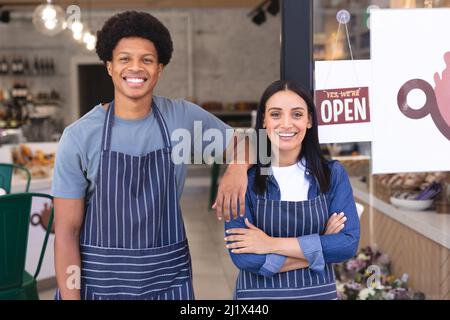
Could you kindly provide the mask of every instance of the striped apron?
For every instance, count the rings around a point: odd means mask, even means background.
[[[239,273],[236,286],[235,300],[290,299],[325,300],[337,299],[336,287],[333,267],[330,263],[325,265],[324,273],[320,274],[315,272],[308,268],[279,273],[270,278],[243,270]],[[269,235],[275,237],[296,237],[313,234],[322,234],[325,229],[328,218],[326,196],[322,194],[315,199],[299,202],[294,202],[267,200],[258,195],[255,220],[255,225]]]
[[[185,300],[194,299],[190,256],[180,207],[178,201],[174,165],[171,158],[172,148],[168,129],[154,101],[151,109],[156,118],[164,140],[164,148],[149,153],[143,156],[133,156],[110,150],[114,113],[114,102],[111,102],[105,118],[102,141],[102,148],[95,190],[87,206],[80,237],[81,271],[81,298],[86,300],[95,299],[130,299]],[[61,298],[58,290],[56,298]]]

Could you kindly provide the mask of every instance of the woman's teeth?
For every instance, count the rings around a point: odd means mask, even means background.
[[[278,133],[279,136],[283,138],[290,138],[294,137],[297,133]]]

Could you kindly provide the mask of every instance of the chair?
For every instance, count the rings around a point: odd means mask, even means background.
[[[36,270],[33,276],[25,271],[25,267],[26,257],[32,200],[35,197],[47,198],[53,200],[52,196],[46,194],[32,193],[19,193],[0,196],[0,282],[0,300],[39,300],[36,283],[37,284],[36,280],[41,268],[53,220],[53,211],[52,209],[50,217]]]
[[[0,163],[0,188],[4,190],[7,194],[11,193],[11,183],[14,170],[15,169],[21,170],[24,171],[27,177],[27,181],[26,188],[24,192],[28,192],[31,178],[31,175],[28,169],[22,166],[17,165],[8,163]]]

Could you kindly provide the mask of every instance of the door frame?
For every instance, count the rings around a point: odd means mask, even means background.
[[[70,82],[71,86],[70,95],[71,97],[69,101],[71,101],[70,112],[67,113],[65,117],[65,123],[71,123],[77,120],[80,116],[80,112],[79,85],[79,66],[86,65],[103,65],[102,61],[99,61],[97,56],[93,55],[85,55],[81,56],[76,56],[71,58],[70,67]]]

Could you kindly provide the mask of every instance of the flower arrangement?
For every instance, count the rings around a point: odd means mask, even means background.
[[[348,261],[334,266],[339,300],[425,300],[425,295],[421,292],[414,292],[407,286],[408,274],[403,274],[399,279],[390,273],[391,266],[389,257],[370,247],[367,247],[360,250],[356,256]]]

